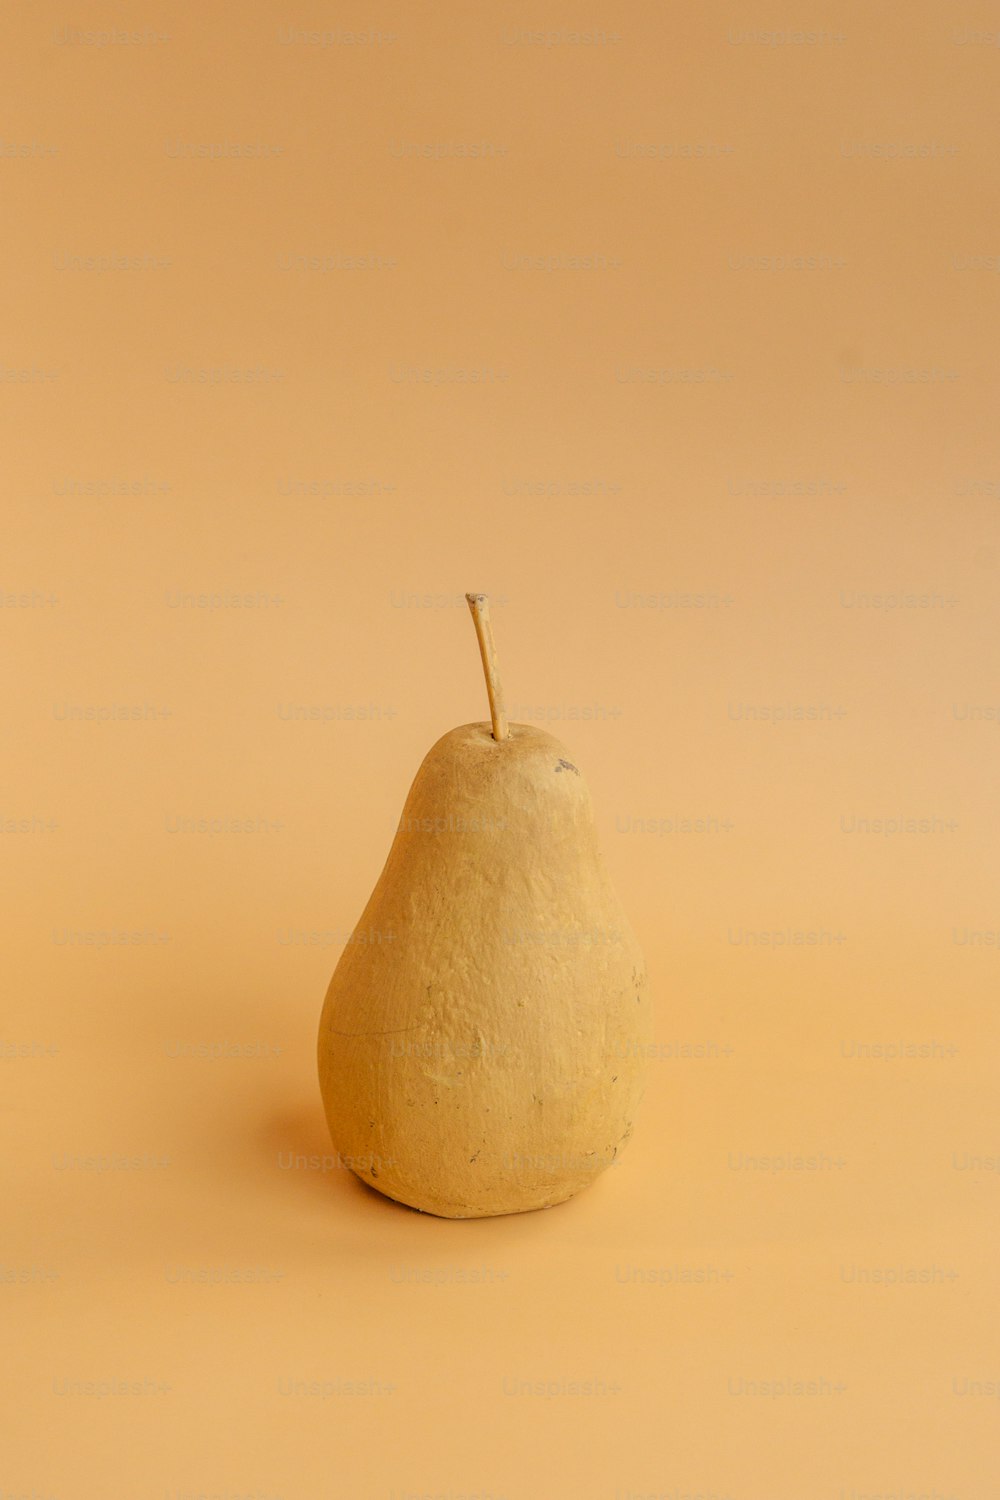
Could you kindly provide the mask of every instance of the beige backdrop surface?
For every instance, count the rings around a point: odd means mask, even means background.
[[[997,1493],[1000,633],[996,8],[988,5],[433,4],[64,7],[40,0],[2,15],[0,410],[3,434],[2,1139],[2,1496],[300,1500],[639,1500],[991,1500]],[[421,1217],[378,1197],[330,1162],[313,1058],[326,981],[378,875],[418,761],[441,732],[486,714],[465,589],[490,590],[511,716],[562,736],[590,779],[608,861],[648,956],[658,1017],[647,1099],[628,1153],[588,1194],[547,1213],[463,1223]]]

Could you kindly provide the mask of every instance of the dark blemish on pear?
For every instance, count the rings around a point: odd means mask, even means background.
[[[578,775],[580,774],[578,768],[570,762],[561,757],[554,769],[557,773],[563,770],[568,770]]]

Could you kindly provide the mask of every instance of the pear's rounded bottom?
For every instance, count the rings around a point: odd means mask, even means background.
[[[366,1186],[386,1197],[416,1211],[450,1219],[463,1219],[509,1215],[524,1212],[530,1212],[552,1207],[567,1201],[590,1185],[594,1178],[568,1186],[553,1187],[543,1193],[525,1194],[517,1201],[503,1201],[487,1205],[462,1204],[443,1201],[417,1200],[418,1194],[407,1197],[384,1188],[377,1182],[355,1170],[354,1175]]]

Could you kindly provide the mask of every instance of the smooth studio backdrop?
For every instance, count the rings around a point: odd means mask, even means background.
[[[67,7],[39,0],[0,17],[2,556],[2,1246],[4,1495],[400,1500],[404,1498],[850,1500],[874,1494],[984,1500],[996,1494],[1000,684],[996,9],[987,5],[431,4]],[[546,1213],[464,1223],[425,1218],[379,1198],[330,1161],[313,1057],[328,977],[378,876],[419,759],[442,732],[487,714],[465,589],[489,591],[510,714],[560,735],[590,780],[608,863],[648,957],[658,1018],[646,1102],[626,1155],[588,1194]]]

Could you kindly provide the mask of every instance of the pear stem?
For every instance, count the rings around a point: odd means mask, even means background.
[[[485,594],[467,593],[466,597],[474,621],[486,682],[491,714],[493,738],[500,742],[510,736],[499,676],[495,644],[489,610],[488,598]]]

